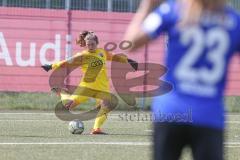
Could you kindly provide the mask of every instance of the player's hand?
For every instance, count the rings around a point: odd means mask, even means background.
[[[136,72],[138,69],[138,63],[135,61],[131,59],[128,59],[128,62],[132,67]]]
[[[42,65],[41,68],[42,68],[47,72],[52,69],[52,65],[50,64],[51,65],[48,64],[44,64],[46,65]]]

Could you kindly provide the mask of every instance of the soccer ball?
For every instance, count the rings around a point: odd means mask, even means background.
[[[84,125],[82,121],[78,120],[74,120],[70,122],[69,123],[69,127],[68,127],[70,132],[73,134],[81,134],[84,130]]]

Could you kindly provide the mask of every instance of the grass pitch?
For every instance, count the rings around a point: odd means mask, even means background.
[[[150,121],[142,121],[143,119],[136,118],[136,112],[127,113],[128,115],[132,115],[132,118],[125,116],[126,112],[112,112],[104,126],[104,130],[110,134],[108,135],[90,135],[89,133],[93,125],[93,121],[88,121],[84,122],[85,126],[85,132],[81,135],[72,135],[68,130],[68,123],[60,120],[56,118],[53,112],[27,111],[22,112],[16,111],[0,111],[0,159],[5,160],[86,160],[148,160],[152,159],[151,136],[152,132],[151,123]],[[240,160],[240,115],[235,114],[227,115],[227,123],[228,127],[226,132],[225,153],[226,159],[233,160]],[[189,149],[185,149],[181,160],[190,160],[191,158]],[[146,117],[149,113],[147,112],[142,112],[140,113]]]

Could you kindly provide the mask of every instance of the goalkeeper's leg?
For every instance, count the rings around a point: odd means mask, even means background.
[[[55,91],[58,96],[59,96],[64,107],[68,109],[71,109],[82,103],[86,102],[89,98],[89,97],[74,94],[72,95],[69,93],[68,92],[65,88],[64,90],[62,89],[58,89],[57,92],[55,90],[54,93]]]
[[[59,96],[64,107],[69,110],[72,109],[78,105],[85,102],[89,100],[89,97],[94,97],[94,95],[95,93],[90,91],[86,88],[84,87],[78,86],[72,94],[69,93],[68,89],[64,88],[52,88],[52,91],[56,93]],[[84,95],[88,95],[89,96],[84,96]]]
[[[92,131],[91,134],[107,134],[105,133],[101,130],[101,128],[105,122],[107,118],[107,114],[112,110],[108,107],[110,106],[105,105],[107,104],[103,102],[102,101],[100,105],[96,105],[100,107],[101,107],[99,111],[95,120],[94,126]]]
[[[99,107],[100,109],[97,115],[95,120],[93,129],[91,133],[92,134],[106,134],[101,129],[101,128],[103,125],[107,118],[107,114],[111,111],[106,104],[107,103],[102,102],[99,100],[98,99],[96,105],[97,109]],[[70,109],[71,109],[80,104],[85,102],[90,98],[83,96],[70,96],[70,100],[65,104],[65,108],[66,107]]]
[[[96,96],[96,91],[94,90],[83,88],[80,87],[76,89],[73,95],[68,94],[70,93],[64,92],[60,92],[61,101],[65,108],[70,109],[71,109],[82,103],[86,102],[89,98],[88,96],[96,98],[101,98],[105,100],[96,99],[97,101],[96,106],[99,107],[100,107],[100,109],[96,117],[93,129],[94,130],[90,133],[93,134],[106,134],[100,130],[102,129],[100,129],[106,120],[107,118],[107,114],[115,107],[112,107],[111,99],[111,95],[104,92],[104,94],[101,92],[97,92],[98,96]],[[88,95],[86,96],[81,96],[83,95]]]

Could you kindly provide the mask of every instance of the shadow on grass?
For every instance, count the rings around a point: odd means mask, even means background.
[[[117,134],[113,133],[101,134],[97,134],[93,135],[89,133],[84,133],[78,136],[84,135],[85,136],[124,136],[122,137],[127,136],[141,137],[145,137],[152,136],[151,134],[136,134],[132,133],[134,134],[128,133],[127,133],[119,134],[121,133]]]

